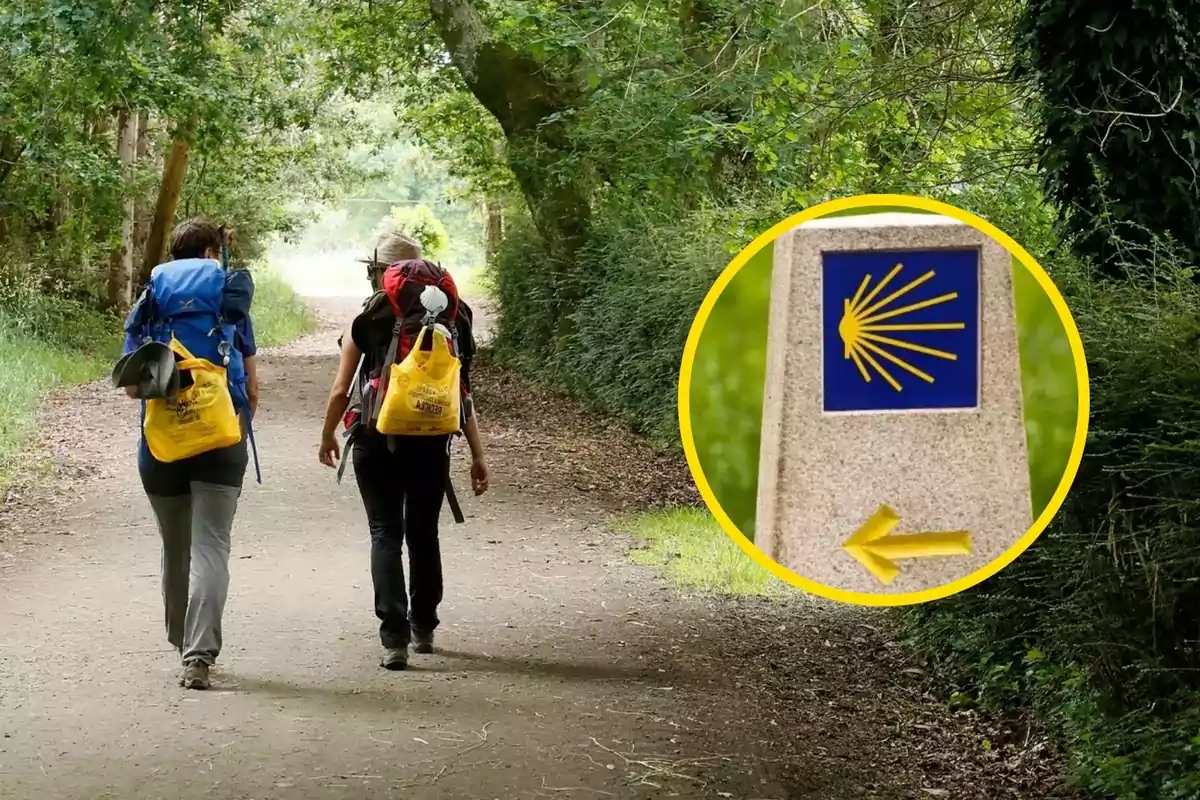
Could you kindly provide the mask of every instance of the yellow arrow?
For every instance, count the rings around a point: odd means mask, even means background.
[[[892,559],[938,556],[967,555],[972,552],[970,536],[967,531],[935,532],[925,532],[902,535],[889,535],[900,521],[900,516],[884,503],[842,546],[853,557],[861,563],[885,585],[890,584],[901,571]]]

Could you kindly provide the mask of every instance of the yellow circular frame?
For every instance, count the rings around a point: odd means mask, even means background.
[[[679,423],[687,462],[702,497],[725,533],[758,564],[793,586],[831,600],[866,606],[902,606],[942,599],[979,584],[1011,563],[1037,539],[1060,509],[1078,472],[1087,436],[1089,411],[1089,380],[1082,341],[1070,311],[1052,279],[1033,257],[1009,236],[977,215],[939,201],[900,194],[871,194],[828,201],[809,208],[782,221],[756,238],[732,260],[710,289],[694,318],[683,354],[678,393]],[[701,335],[718,298],[744,265],[765,246],[798,225],[840,211],[885,206],[909,208],[945,215],[976,228],[1004,246],[1032,274],[1049,297],[1067,335],[1075,366],[1078,405],[1075,435],[1067,466],[1053,496],[1028,531],[1000,556],[982,568],[952,582],[920,591],[895,594],[874,594],[844,590],[818,583],[781,566],[755,546],[737,527],[722,508],[704,474],[695,445],[691,423],[690,394],[694,362]]]

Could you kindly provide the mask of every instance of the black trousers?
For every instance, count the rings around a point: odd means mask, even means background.
[[[409,645],[412,629],[431,634],[439,623],[436,611],[443,597],[442,570],[438,537],[438,521],[444,496],[449,460],[447,436],[395,436],[395,451],[389,450],[385,436],[367,434],[359,437],[352,450],[356,478],[366,511],[371,537],[371,567],[376,615],[380,620],[381,641],[385,648],[403,648]],[[402,554],[405,542],[408,548],[409,583],[406,588]]]

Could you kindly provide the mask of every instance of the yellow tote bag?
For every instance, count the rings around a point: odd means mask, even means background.
[[[433,346],[428,352],[421,349],[428,329],[423,328],[407,356],[398,364],[391,365],[388,384],[376,425],[378,432],[388,435],[432,435],[456,433],[460,427],[460,378],[461,362],[450,349],[447,337],[435,329]]]
[[[192,385],[180,389],[174,399],[152,399],[147,401],[143,429],[148,448],[155,459],[165,463],[175,462],[212,450],[237,444],[242,438],[241,425],[229,391],[225,369],[205,359],[196,358],[173,337],[169,345],[182,358],[176,364],[180,372],[190,372]]]

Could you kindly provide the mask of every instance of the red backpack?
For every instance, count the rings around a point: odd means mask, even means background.
[[[364,405],[368,427],[374,429],[386,393],[391,366],[403,360],[408,354],[422,328],[440,324],[451,332],[450,346],[457,356],[457,323],[460,302],[456,286],[450,274],[439,265],[423,260],[409,260],[390,265],[381,278],[382,293],[387,299],[393,318],[391,337],[382,359],[373,357],[369,377],[372,397],[369,405]],[[428,314],[421,301],[421,295],[429,285],[440,289],[448,299],[447,307],[435,316]],[[427,335],[424,346],[433,347],[434,338]]]
[[[471,309],[460,297],[452,275],[439,265],[422,259],[397,262],[388,266],[381,278],[381,289],[369,298],[351,326],[351,337],[362,354],[356,384],[361,406],[349,408],[345,421],[348,449],[360,429],[374,430],[386,391],[392,365],[399,363],[407,356],[422,328],[440,324],[450,331],[449,347],[462,363],[460,383],[464,399],[470,396],[469,368],[475,349],[472,327],[473,317]],[[435,286],[447,296],[447,307],[431,318],[421,301],[421,294],[429,286]],[[464,521],[452,488],[447,481],[447,498],[457,523]],[[423,342],[425,349],[434,346],[435,338],[428,335]],[[465,401],[462,405],[463,425],[470,405]],[[389,437],[389,447],[394,447],[393,437]]]

